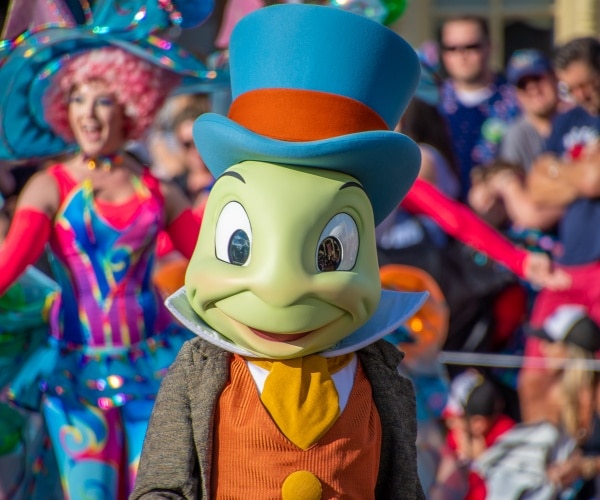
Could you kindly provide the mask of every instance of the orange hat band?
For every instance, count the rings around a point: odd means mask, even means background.
[[[293,142],[304,142],[321,140],[354,133],[379,130],[390,130],[385,121],[373,110],[359,101],[339,95],[316,91],[292,89],[260,89],[247,92],[235,99],[230,108],[229,118],[251,131],[269,138]]]

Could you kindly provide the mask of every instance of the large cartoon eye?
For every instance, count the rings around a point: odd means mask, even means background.
[[[236,202],[230,202],[224,207],[219,216],[216,227],[215,246],[216,257],[220,260],[239,266],[243,266],[248,265],[250,258],[252,239],[252,232],[248,216],[242,205]]]
[[[346,271],[352,269],[355,264],[359,246],[359,240],[358,229],[355,222],[352,217],[345,213],[339,213],[332,218],[326,226],[321,234],[317,248],[316,261],[317,267],[321,272],[336,271]]]

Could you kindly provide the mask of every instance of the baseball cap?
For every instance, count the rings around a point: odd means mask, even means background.
[[[489,380],[484,379],[472,389],[465,402],[464,406],[466,415],[493,416],[499,412],[501,408],[501,401],[499,393],[494,383]]]
[[[506,70],[506,74],[508,82],[513,85],[517,85],[522,78],[529,76],[540,76],[552,72],[553,70],[550,60],[539,51],[534,49],[522,49],[514,52],[511,56],[507,63]]]
[[[553,342],[560,342],[569,343],[580,347],[586,350],[593,352],[600,350],[600,326],[588,316],[584,306],[568,304],[560,306],[544,322],[541,328],[532,329],[530,333],[534,336]]]
[[[468,369],[453,379],[450,386],[450,392],[447,403],[442,415],[445,418],[456,416],[470,415],[493,416],[501,410],[503,402],[502,398],[494,383],[488,379],[479,371],[472,369]]]

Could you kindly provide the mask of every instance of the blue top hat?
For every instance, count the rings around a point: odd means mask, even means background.
[[[361,16],[332,7],[301,4],[280,4],[257,10],[242,19],[233,30],[230,42],[230,71],[233,100],[228,117],[208,113],[201,116],[194,125],[195,142],[208,168],[216,178],[232,165],[247,160],[265,161],[345,172],[361,182],[372,202],[376,223],[381,222],[397,205],[415,180],[421,163],[418,146],[408,137],[392,131],[406,107],[419,81],[420,65],[416,54],[409,44],[387,27]]]

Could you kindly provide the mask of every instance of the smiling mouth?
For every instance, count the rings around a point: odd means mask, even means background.
[[[298,340],[313,332],[311,331],[295,334],[280,334],[268,332],[248,327],[253,333],[259,337],[270,341],[277,342],[290,342]]]

